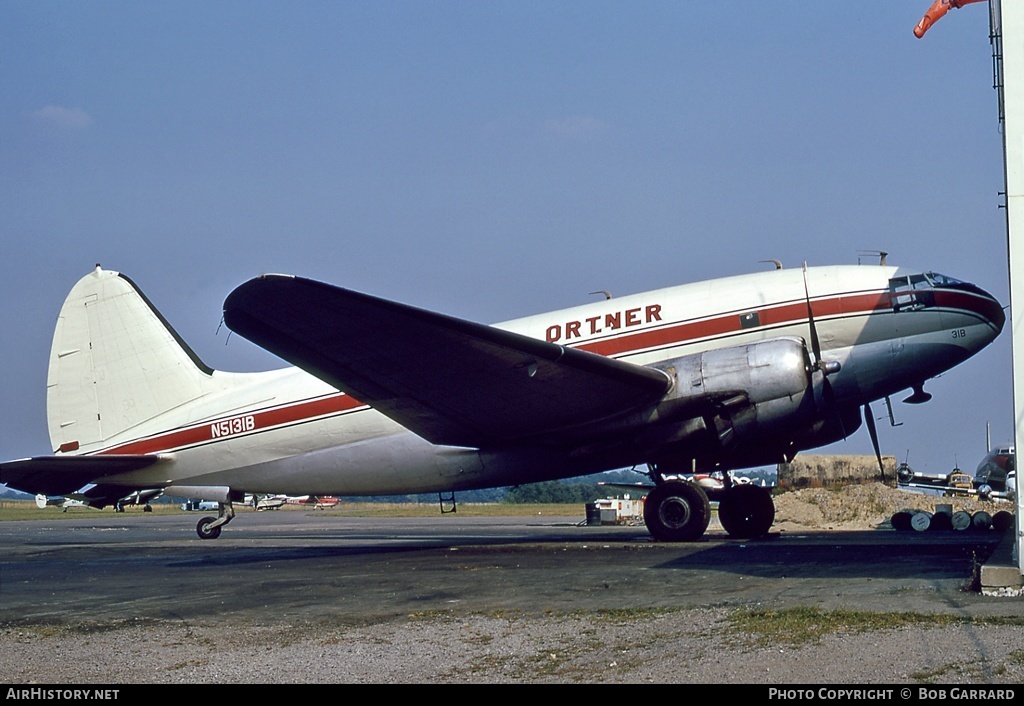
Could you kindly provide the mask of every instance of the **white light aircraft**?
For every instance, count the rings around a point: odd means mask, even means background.
[[[226,373],[206,367],[127,277],[98,267],[74,286],[59,315],[48,369],[47,416],[54,455],[0,463],[0,482],[32,494],[65,495],[93,483],[92,497],[120,498],[137,489],[162,488],[168,494],[220,502],[219,517],[203,517],[196,528],[200,538],[216,538],[246,494],[351,496],[463,491],[556,479],[645,464],[655,485],[645,501],[645,524],[658,541],[686,541],[701,538],[709,523],[709,492],[718,503],[721,525],[734,537],[753,537],[769,531],[775,510],[768,488],[731,482],[709,491],[679,476],[768,465],[849,436],[865,419],[878,456],[878,444],[869,404],[909,388],[911,404],[928,400],[923,383],[972,356],[996,338],[1006,321],[1002,306],[986,291],[946,275],[883,265],[780,269],[629,295],[489,327],[296,276],[264,275],[240,285],[224,301],[226,326],[297,367],[258,373]]]
[[[59,505],[65,509],[76,507],[89,507],[100,509],[112,504],[117,512],[124,512],[125,506],[143,506],[145,512],[153,511],[150,503],[160,497],[163,493],[162,488],[143,489],[131,491],[122,497],[111,497],[108,488],[100,487],[97,491],[91,487],[87,487],[78,492],[56,497],[40,494],[36,495],[36,505],[41,508],[55,505]]]

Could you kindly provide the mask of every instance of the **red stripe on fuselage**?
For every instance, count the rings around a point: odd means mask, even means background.
[[[581,343],[573,347],[611,357],[620,357],[642,351],[676,346],[701,340],[772,327],[801,324],[807,322],[807,302],[802,299],[779,304],[743,309],[703,319],[667,324],[659,327]],[[227,416],[181,429],[130,442],[97,453],[104,454],[143,454],[164,452],[264,431],[290,424],[304,423],[318,418],[370,408],[346,394],[338,393],[266,410]],[[877,312],[892,312],[889,291],[855,292],[811,301],[811,309],[815,319],[841,316],[870,315]],[[935,290],[937,306],[967,311],[989,321],[1002,312],[997,303],[969,293],[949,290]],[[740,316],[753,312],[758,314],[758,325],[750,328],[742,327]],[[223,434],[214,434],[218,425],[225,425]],[[248,426],[247,418],[252,418],[252,425]]]
[[[807,301],[796,301],[783,304],[766,306],[762,308],[744,309],[711,318],[673,324],[597,341],[585,342],[573,347],[611,357],[622,356],[640,351],[668,347],[694,341],[748,331],[752,333],[761,328],[790,324],[799,324],[807,321]],[[878,311],[891,311],[888,292],[856,293],[812,301],[811,309],[815,318],[835,317],[839,315],[868,314]],[[759,319],[758,325],[745,330],[740,321],[740,315],[757,312]]]
[[[354,411],[368,406],[341,392],[271,409],[238,414],[222,417],[185,428],[128,442],[97,453],[104,454],[152,454],[221,440],[291,424],[308,422],[316,418]]]
[[[938,288],[933,290],[934,306],[946,309],[953,309],[975,315],[992,325],[1000,328],[1005,321],[1005,313],[997,301],[989,297],[970,292],[953,289],[944,289]]]

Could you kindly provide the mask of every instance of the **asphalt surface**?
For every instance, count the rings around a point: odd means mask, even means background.
[[[422,519],[345,518],[321,512],[241,512],[217,540],[198,540],[193,527],[201,514],[161,516],[138,513],[84,513],[80,518],[0,523],[0,626],[112,624],[127,620],[198,621],[205,625],[366,624],[408,615],[492,613],[496,611],[542,614],[646,608],[812,607],[952,613],[959,615],[1020,615],[1021,600],[987,596],[971,589],[977,565],[987,559],[1000,539],[995,533],[866,531],[775,533],[755,541],[735,541],[713,526],[701,542],[678,544],[654,543],[642,526],[585,526],[581,517],[472,518],[453,514]]]

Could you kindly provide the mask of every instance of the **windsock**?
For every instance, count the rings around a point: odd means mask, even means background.
[[[914,29],[914,33],[917,38],[922,38],[931,26],[945,15],[950,9],[959,8],[965,5],[981,1],[983,0],[935,0]]]

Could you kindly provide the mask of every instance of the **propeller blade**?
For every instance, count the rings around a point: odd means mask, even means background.
[[[827,375],[823,373],[822,381],[823,385],[823,399],[829,410],[833,413],[835,420],[838,424],[844,439],[848,437],[846,426],[843,420],[843,416],[840,412],[839,406],[836,400],[834,391]]]
[[[821,363],[821,347],[814,319],[809,292],[807,280],[807,267],[805,261],[803,271],[803,280],[810,332],[810,341],[815,359],[814,364],[820,367]]]
[[[842,365],[837,361],[830,361],[826,363],[822,358],[821,346],[813,313],[807,279],[807,265],[806,260],[803,264],[803,279],[810,337],[811,351],[814,357],[812,369],[822,373],[822,408],[833,415],[841,430],[843,438],[847,438],[847,433],[831,382],[828,376],[840,371]]]
[[[822,354],[821,345],[812,308],[807,280],[807,266],[805,261],[803,271],[803,281],[805,292],[805,298],[807,309],[810,338],[811,351],[814,355],[813,368],[820,371],[826,376],[839,372],[841,365],[838,361],[833,361],[825,362],[822,358]]]
[[[885,476],[884,467],[881,456],[875,423],[875,420],[871,411],[869,403],[865,403],[864,408],[864,416],[880,471],[880,475],[883,482],[885,482]]]

